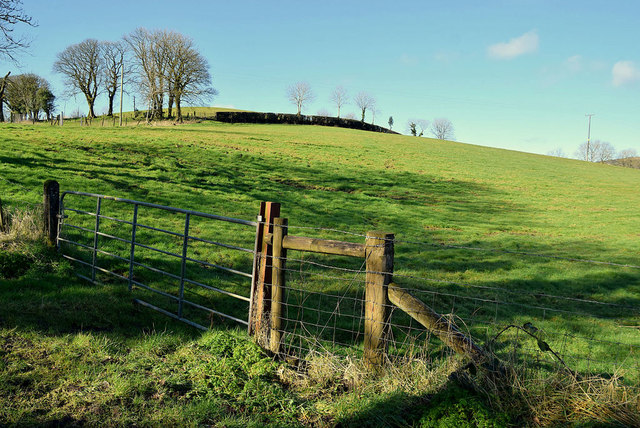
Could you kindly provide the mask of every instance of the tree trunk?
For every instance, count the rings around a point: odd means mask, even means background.
[[[164,115],[163,110],[163,103],[164,99],[163,94],[162,94],[155,96],[155,110],[154,114],[155,118],[159,119],[163,119]]]
[[[108,111],[107,116],[111,117],[112,115],[113,117],[113,106],[114,100],[116,93],[116,91],[115,88],[113,92],[112,92],[108,90]]]
[[[175,97],[176,109],[176,116],[177,116],[176,120],[181,123],[183,122],[183,119],[181,111],[181,104],[180,106],[181,101],[179,96],[177,96]]]
[[[174,101],[174,97],[173,95],[169,95],[168,102],[168,111],[167,118],[169,118],[169,120],[172,116],[172,109]]]

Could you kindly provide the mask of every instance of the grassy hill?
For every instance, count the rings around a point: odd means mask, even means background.
[[[260,200],[281,201],[283,216],[289,217],[290,234],[325,237],[362,242],[361,234],[374,229],[396,234],[396,283],[434,294],[429,303],[439,312],[456,314],[483,343],[505,325],[531,322],[549,332],[548,340],[574,370],[610,372],[610,367],[638,367],[638,309],[640,305],[640,236],[638,222],[640,171],[636,170],[430,139],[308,126],[222,124],[213,122],[171,127],[83,127],[71,121],[63,127],[0,124],[0,197],[5,207],[27,207],[40,201],[43,180],[55,178],[64,190],[94,192],[246,219],[255,218]],[[121,287],[95,289],[73,279],[70,267],[51,256],[42,263],[24,252],[6,257],[7,265],[22,259],[36,263],[33,269],[0,280],[0,292],[7,303],[0,313],[0,347],[12,362],[1,367],[8,385],[4,396],[29,390],[32,396],[22,408],[13,402],[1,417],[7,421],[49,421],[72,416],[89,423],[107,416],[120,396],[124,403],[120,423],[143,422],[149,415],[135,406],[144,399],[159,417],[180,423],[179,403],[189,403],[189,415],[199,422],[226,420],[228,424],[296,422],[361,424],[376,421],[416,423],[426,416],[407,413],[406,409],[439,389],[447,379],[418,387],[410,382],[396,391],[381,386],[351,388],[328,382],[315,396],[298,393],[272,381],[277,369],[256,353],[251,361],[265,369],[252,374],[230,348],[212,346],[227,336],[201,335],[153,314],[132,312]],[[219,393],[196,373],[204,368],[192,362],[191,358],[210,358],[222,349],[241,383],[236,390]],[[27,358],[29,346],[50,357],[47,364],[69,366],[69,353],[91,350],[73,372],[76,385],[63,384],[45,365],[20,366],[18,355]],[[69,411],[55,415],[42,409],[52,404],[53,397],[70,396]],[[117,370],[146,373],[145,387],[135,387],[133,377],[117,381]],[[288,404],[278,412],[268,403],[256,403],[265,387],[271,400]],[[95,364],[106,359],[115,365],[102,373]],[[633,369],[624,372],[628,382],[638,384]],[[106,378],[109,385],[98,386],[96,373]],[[234,238],[233,232],[221,230],[220,239]],[[39,372],[48,372],[44,382],[35,382]],[[346,394],[336,394],[331,388],[347,388]],[[336,283],[317,286],[335,290]],[[92,415],[90,402],[100,403]],[[96,310],[86,314],[88,305],[96,305]],[[81,396],[90,387],[89,399]]]

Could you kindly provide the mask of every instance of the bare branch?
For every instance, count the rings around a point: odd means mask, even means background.
[[[435,138],[443,140],[454,140],[454,130],[453,125],[449,119],[443,118],[438,118],[433,121],[431,128],[431,132]]]
[[[54,64],[53,71],[64,76],[66,85],[70,94],[80,93],[84,94],[89,108],[88,117],[91,118],[96,117],[94,111],[94,106],[99,90],[102,85],[103,73],[103,62],[101,59],[101,45],[96,39],[87,39],[82,42],[68,47],[57,55],[57,60]]]
[[[24,13],[21,0],[0,0],[0,57],[6,57],[15,62],[15,54],[21,50],[29,47],[30,41],[23,37],[16,37],[13,33],[15,24],[25,24],[33,27],[37,26],[32,17]]]
[[[309,84],[306,82],[297,82],[297,83],[287,88],[287,96],[289,100],[297,107],[297,114],[300,115],[302,110],[303,106],[314,99],[316,98],[312,91]]]
[[[367,93],[365,92],[360,92],[355,96],[354,101],[356,105],[361,111],[362,115],[361,120],[363,123],[365,119],[366,110],[375,108],[376,100]]]
[[[340,115],[341,108],[348,103],[348,95],[346,89],[339,85],[333,92],[331,96],[331,101],[336,105],[337,109],[337,116],[339,119]]]

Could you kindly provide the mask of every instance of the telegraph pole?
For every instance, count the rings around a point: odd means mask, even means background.
[[[124,56],[125,55],[121,54],[121,66],[120,87],[120,109],[119,126],[122,127],[123,123],[123,91],[124,69]]]
[[[595,115],[596,114],[587,114],[584,116],[588,117],[588,129],[587,148],[586,157],[587,157],[586,161],[590,161],[590,131],[591,121],[591,117]]]

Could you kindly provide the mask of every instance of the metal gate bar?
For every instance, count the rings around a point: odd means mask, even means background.
[[[253,280],[255,268],[249,273],[194,258],[188,256],[189,242],[196,242],[251,254],[253,259],[256,250],[226,243],[219,242],[190,235],[189,228],[193,216],[219,221],[249,226],[258,229],[259,222],[238,219],[140,201],[84,192],[65,191],[60,198],[59,230],[57,244],[60,251],[62,242],[91,253],[91,263],[68,254],[61,254],[67,259],[91,269],[91,278],[78,274],[81,278],[96,283],[96,271],[107,274],[127,282],[130,291],[138,287],[169,299],[177,303],[177,314],[140,299],[133,299],[140,305],[154,310],[198,328],[208,329],[200,324],[184,317],[184,305],[212,314],[227,318],[244,325],[248,325],[248,321],[221,312],[192,301],[185,299],[185,285],[189,284],[249,303],[251,306],[251,298],[191,279],[188,275],[187,262],[193,262],[201,266],[209,267]],[[185,215],[184,232],[180,233],[149,225],[138,223],[139,206]],[[137,231],[144,229],[182,238],[182,250],[180,254],[147,245],[137,241]],[[180,259],[180,271],[179,275],[136,261],[136,247],[141,248]],[[157,289],[134,279],[134,267],[140,267],[179,282],[177,296],[168,292]],[[133,205],[132,221],[102,214],[104,200]],[[100,231],[102,219],[131,225],[131,240]],[[64,206],[64,200],[67,194],[96,199],[96,208],[94,212]],[[98,255],[104,255],[128,264],[128,275],[126,276],[98,265]],[[100,248],[100,244],[111,240],[129,244],[128,257],[118,255]],[[93,234],[93,245],[83,244],[63,235],[65,228]],[[70,223],[68,219],[68,212],[95,218],[93,229]],[[204,297],[198,293],[188,292]]]

